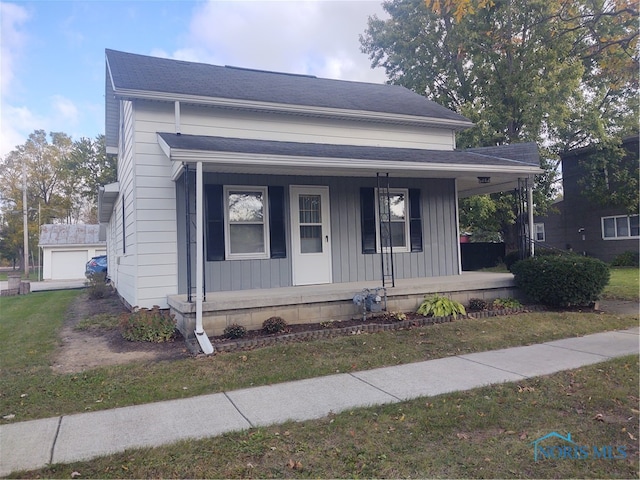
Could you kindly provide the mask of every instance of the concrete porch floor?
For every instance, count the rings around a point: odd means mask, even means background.
[[[315,323],[320,321],[349,319],[362,313],[360,307],[353,304],[352,298],[366,288],[370,289],[381,287],[381,282],[365,282],[340,283],[304,286],[218,292],[208,292],[203,307],[203,324],[208,335],[220,335],[226,326],[236,323],[251,329],[261,328],[262,322],[271,316],[280,316],[290,323]],[[515,282],[511,273],[464,272],[462,275],[396,280],[396,287],[387,287],[387,311],[413,311],[420,304],[424,296],[437,293],[446,295],[464,304],[471,298],[482,298],[489,301],[499,297],[516,296]],[[176,315],[177,325],[185,337],[189,337],[195,325],[195,302],[189,303],[186,294],[169,296],[168,302],[172,312]]]

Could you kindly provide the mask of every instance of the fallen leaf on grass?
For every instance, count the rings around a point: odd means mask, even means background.
[[[81,474],[79,472],[75,471],[74,470],[71,474],[71,478],[75,478],[80,476]]]
[[[528,436],[526,432],[522,432],[524,433],[521,433],[519,437],[521,441],[522,440],[525,440]]]
[[[633,436],[630,432],[627,432],[628,435],[631,440],[637,440],[637,438]]]
[[[469,435],[465,433],[458,433],[456,434],[457,438],[467,440],[469,439]]]
[[[592,418],[592,420],[594,420],[604,422],[604,418],[603,414],[599,413]]]
[[[293,459],[289,459],[288,464],[287,462],[287,467],[293,470],[300,470],[302,469],[302,465],[301,462],[292,460]]]

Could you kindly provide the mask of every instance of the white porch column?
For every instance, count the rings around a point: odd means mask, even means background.
[[[533,257],[535,252],[535,241],[534,237],[535,233],[534,228],[534,216],[533,191],[533,187],[534,179],[531,177],[527,183],[527,193],[528,215],[529,232],[530,252],[530,256]]]

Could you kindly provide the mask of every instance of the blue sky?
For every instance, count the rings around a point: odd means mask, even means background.
[[[385,16],[380,1],[355,0],[293,1],[106,1],[0,1],[0,156],[22,143],[33,130],[62,131],[76,139],[104,134],[104,49],[108,48],[135,53],[209,63],[316,75],[321,77],[381,83],[386,80],[382,69],[370,69],[370,61],[360,50],[358,35],[365,31],[369,15]]]

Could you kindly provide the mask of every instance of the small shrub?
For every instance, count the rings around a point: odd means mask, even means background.
[[[168,310],[161,310],[157,305],[150,309],[138,309],[131,313],[125,313],[121,315],[119,324],[123,338],[130,341],[142,341],[159,343],[169,341],[175,336],[175,323],[174,316],[169,313]]]
[[[494,309],[520,308],[522,306],[521,302],[516,299],[508,297],[509,298],[498,298],[493,301],[492,305]]]
[[[466,315],[466,310],[462,304],[447,297],[438,295],[437,294],[424,300],[418,308],[417,313],[426,316],[443,317],[453,315],[455,319],[458,314]]]
[[[387,316],[390,320],[394,321],[398,321],[398,322],[406,320],[407,318],[406,314],[402,312],[398,311],[388,312]]]
[[[263,331],[268,334],[274,334],[282,331],[286,329],[287,325],[286,321],[280,317],[275,316],[269,318],[263,322],[262,327]]]
[[[626,251],[625,252],[615,257],[611,264],[612,266],[629,267],[640,267],[640,252]]]
[[[586,306],[597,300],[608,283],[610,275],[608,266],[600,260],[576,255],[568,256],[545,256],[529,258],[516,263],[512,268],[515,278],[516,285],[533,301],[546,305],[558,307],[575,306]]]
[[[107,281],[104,273],[92,273],[88,278],[86,284],[88,288],[88,294],[90,298],[95,300],[104,298],[108,296],[111,292],[111,287]]]
[[[244,337],[246,335],[247,331],[245,327],[241,325],[236,324],[232,324],[225,328],[223,333],[224,337],[231,339],[236,339]]]
[[[471,298],[469,301],[469,305],[468,307],[470,311],[482,311],[487,310],[489,305],[488,304],[485,300],[478,298]]]
[[[334,321],[332,320],[328,320],[326,321],[322,321],[320,322],[320,326],[323,328],[332,328],[334,324]]]

